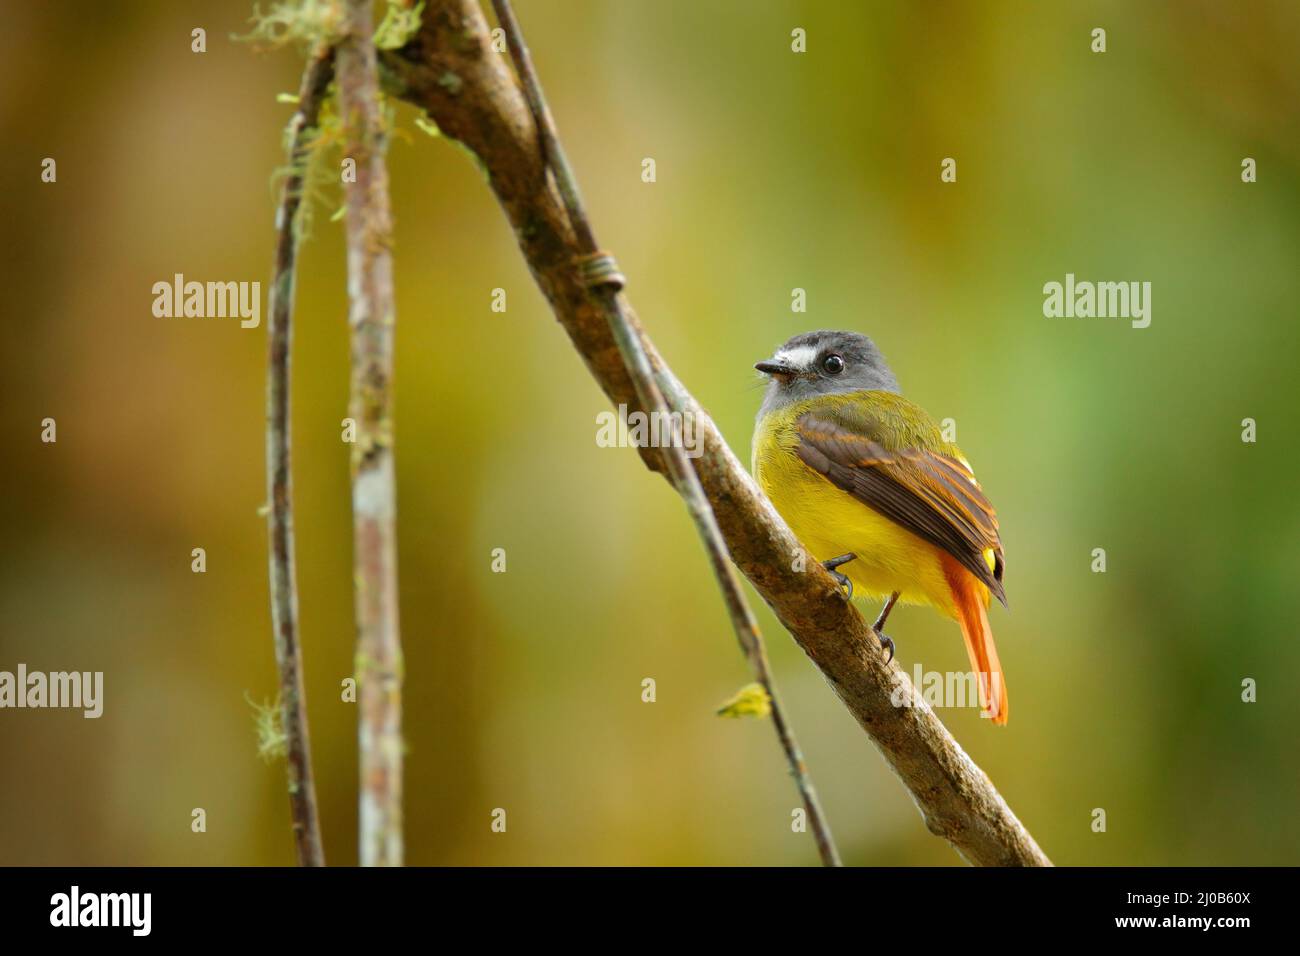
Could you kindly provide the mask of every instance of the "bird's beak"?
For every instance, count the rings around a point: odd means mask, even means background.
[[[765,374],[785,378],[795,375],[797,371],[793,366],[780,362],[772,360],[764,360],[755,364],[755,369]]]

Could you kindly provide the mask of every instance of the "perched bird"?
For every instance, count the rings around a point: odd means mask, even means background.
[[[771,378],[757,419],[753,443],[753,473],[763,490],[813,557],[822,562],[851,598],[856,591],[886,601],[873,629],[892,659],[895,644],[882,630],[895,602],[928,604],[959,623],[978,683],[982,712],[997,724],[1007,723],[1007,693],[987,614],[991,594],[1007,604],[1003,585],[1004,557],[995,513],[958,446],[943,439],[940,427],[925,411],[901,395],[897,381],[873,342],[862,334],[843,331],[817,331],[795,336],[755,368]]]

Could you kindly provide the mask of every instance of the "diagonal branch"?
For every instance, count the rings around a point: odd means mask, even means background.
[[[332,50],[322,44],[311,53],[300,86],[297,108],[287,132],[289,172],[283,183],[276,217],[277,241],[268,312],[267,456],[269,567],[273,627],[280,684],[279,697],[285,739],[292,824],[299,865],[324,866],[311,757],[298,629],[290,459],[290,376],[291,328],[302,197],[311,131],[317,126],[321,107],[333,74]]]
[[[359,685],[360,811],[360,858],[362,865],[400,866],[403,860],[401,695],[402,655],[399,635],[392,409],[394,298],[391,246],[392,227],[385,156],[386,146],[370,0],[347,0],[344,34],[336,49],[339,111],[346,131],[345,154],[355,162],[355,180],[346,179],[345,211],[352,368],[349,413],[357,430],[351,454],[355,605],[357,628],[356,672]]]
[[[733,560],[819,669],[911,793],[930,830],[948,840],[970,862],[982,865],[1051,865],[1049,861],[980,768],[963,751],[896,665],[886,664],[867,625],[820,566],[803,554],[801,546],[734,456],[710,418],[674,376],[643,333],[626,299],[620,301],[629,323],[641,339],[663,395],[674,410],[693,415],[702,437],[703,453],[693,464]],[[557,191],[550,185],[536,127],[525,98],[504,60],[491,50],[487,23],[474,0],[429,0],[420,30],[405,47],[384,57],[388,88],[428,112],[444,134],[464,143],[482,163],[534,277],[589,370],[614,403],[643,408],[605,315],[574,265],[584,252]],[[667,465],[657,449],[646,449],[643,457],[651,468],[663,472]],[[890,696],[911,704],[897,707]]]
[[[611,256],[600,252],[579,194],[575,177],[568,162],[509,0],[493,0],[540,134],[544,154],[563,197],[566,213],[577,237],[585,281],[605,315],[642,407],[665,420],[669,412],[639,335],[632,327],[619,292],[624,282]],[[662,449],[674,485],[683,498],[705,546],[716,579],[722,591],[736,637],[767,697],[775,730],[802,799],[822,862],[827,866],[842,865],[812,780],[776,689],[761,633],[726,554],[726,547],[704,491],[681,443],[671,438]]]

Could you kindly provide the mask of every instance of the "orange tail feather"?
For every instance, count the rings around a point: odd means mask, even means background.
[[[1009,712],[1007,690],[986,610],[988,595],[982,584],[962,566],[944,555],[944,569],[951,591],[957,618],[963,634],[972,670],[976,674],[982,710],[996,725],[1006,725]]]

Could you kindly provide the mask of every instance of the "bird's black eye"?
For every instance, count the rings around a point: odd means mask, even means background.
[[[839,374],[844,370],[845,364],[843,358],[837,354],[831,354],[822,360],[822,367],[828,374],[835,375]]]

